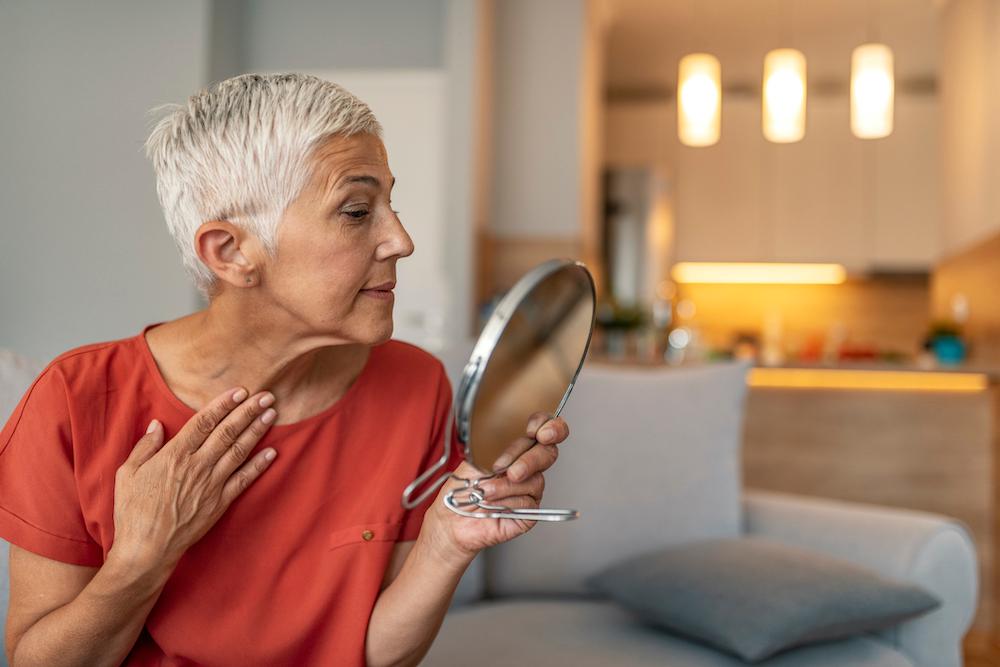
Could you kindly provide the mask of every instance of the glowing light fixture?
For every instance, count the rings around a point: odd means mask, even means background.
[[[706,53],[693,53],[683,57],[679,63],[678,80],[678,137],[683,144],[697,147],[714,145],[719,140],[721,123],[721,65],[716,57]]]
[[[851,97],[851,128],[856,137],[866,139],[887,137],[893,131],[894,89],[894,75],[893,54],[890,48],[884,44],[870,43],[856,47],[852,54]]]
[[[953,392],[979,392],[988,389],[987,375],[973,373],[837,369],[792,368],[752,368],[746,381],[750,387],[776,388],[914,391]]]
[[[674,266],[671,273],[674,280],[679,283],[763,284],[840,284],[846,280],[846,269],[840,264],[778,263],[732,263],[680,262]]]
[[[783,48],[770,51],[765,57],[764,64],[762,103],[763,134],[767,140],[778,143],[789,143],[799,141],[804,137],[806,117],[806,60],[802,52],[794,49]]]

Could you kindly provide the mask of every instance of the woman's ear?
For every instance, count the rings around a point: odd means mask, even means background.
[[[201,225],[196,233],[195,240],[195,247],[199,257],[212,271],[219,281],[223,281],[235,287],[245,287],[254,286],[259,283],[259,272],[253,260],[255,247],[254,238],[239,227],[227,221],[209,221]]]

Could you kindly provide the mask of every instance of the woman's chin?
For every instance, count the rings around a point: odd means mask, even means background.
[[[391,339],[394,327],[390,317],[386,325],[381,325],[374,327],[371,332],[371,339],[369,344],[376,345],[383,343]]]

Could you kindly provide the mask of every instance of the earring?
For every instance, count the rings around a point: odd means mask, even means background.
[[[254,280],[252,276],[247,276],[246,279],[246,283],[249,285],[253,284]]]

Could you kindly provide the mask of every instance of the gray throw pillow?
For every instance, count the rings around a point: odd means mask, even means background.
[[[749,662],[761,661],[781,651],[813,642],[842,638],[891,626],[940,606],[940,601],[922,588],[882,576],[866,568],[822,554],[760,538],[741,538],[704,541],[656,551],[625,560],[586,579],[588,588],[608,596],[639,616],[642,620],[730,652]]]

